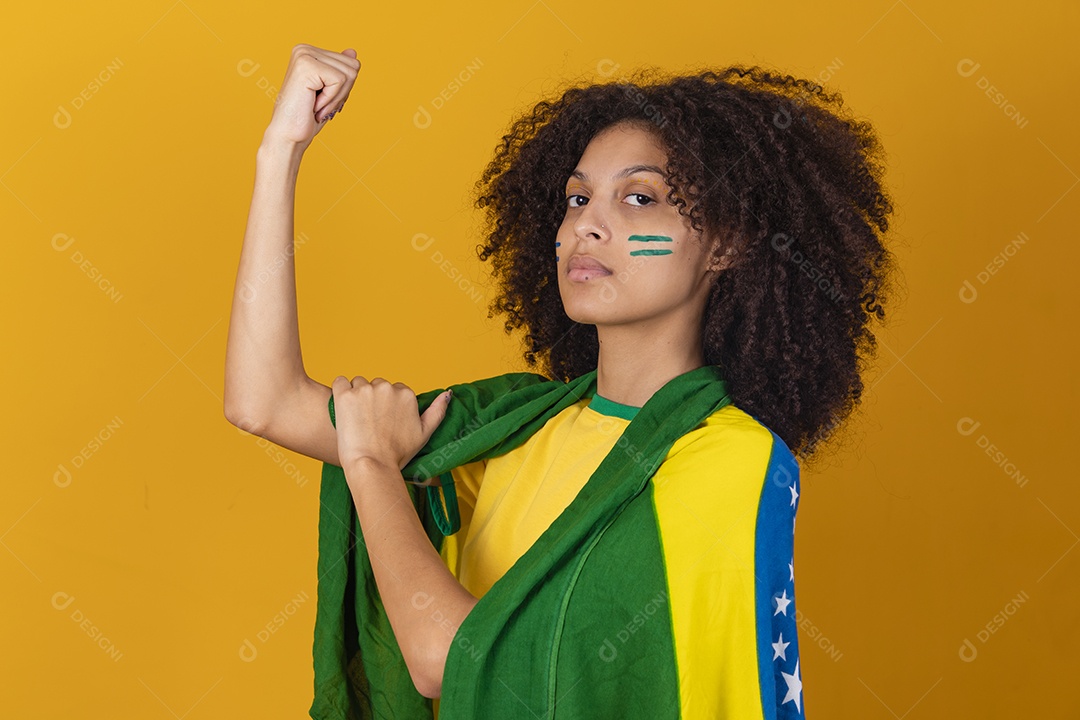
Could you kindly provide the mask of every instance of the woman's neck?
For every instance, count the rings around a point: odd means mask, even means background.
[[[673,378],[705,365],[699,328],[678,329],[667,322],[665,329],[644,329],[640,324],[598,327],[599,353],[597,372],[597,394],[611,401],[641,408],[651,396]]]

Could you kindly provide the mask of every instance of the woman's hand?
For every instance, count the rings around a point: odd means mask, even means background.
[[[436,398],[421,416],[419,411],[415,393],[403,383],[391,383],[381,378],[375,378],[369,383],[360,375],[351,380],[339,375],[332,384],[340,466],[345,469],[352,467],[362,459],[366,458],[401,471],[423,447],[444,418],[449,400],[449,391]]]
[[[265,135],[273,139],[284,141],[306,148],[326,123],[326,120],[341,110],[353,87],[360,67],[355,50],[347,49],[338,53],[305,44],[299,44],[294,47],[281,89],[276,97],[274,111]]]

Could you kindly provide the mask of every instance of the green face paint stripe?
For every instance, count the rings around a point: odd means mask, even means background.
[[[632,235],[627,239],[630,241],[655,242],[673,242],[671,237],[659,235]]]
[[[673,251],[669,249],[642,249],[629,252],[631,256],[646,255],[663,255],[672,254]]]

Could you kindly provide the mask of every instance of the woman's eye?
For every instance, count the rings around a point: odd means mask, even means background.
[[[640,199],[643,198],[645,202],[638,206],[645,206],[655,202],[651,197],[645,194],[641,193],[632,193],[627,197],[635,197]]]
[[[573,199],[576,198],[588,199],[580,195],[573,194],[567,196],[567,201],[572,208],[581,207],[578,205],[573,205]]]

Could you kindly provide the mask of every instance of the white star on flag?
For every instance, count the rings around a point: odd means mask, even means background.
[[[771,644],[774,651],[774,655],[773,660],[777,659],[777,657],[786,660],[785,650],[790,644],[790,642],[783,642],[782,631],[779,636],[778,642]]]
[[[799,661],[797,661],[793,674],[781,673],[787,685],[787,692],[784,699],[781,704],[794,701],[797,709],[801,712],[801,697],[802,683],[799,677]]]
[[[777,608],[773,615],[783,613],[786,617],[787,606],[791,603],[791,599],[788,599],[786,595],[786,589],[785,587],[781,597],[775,599],[777,606]]]

